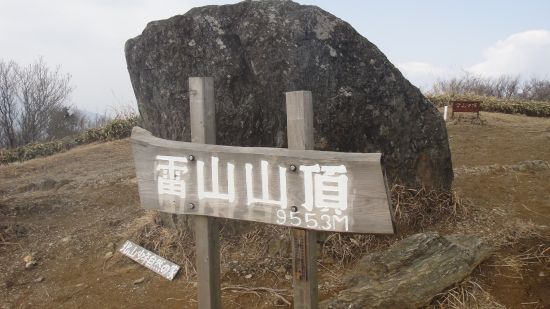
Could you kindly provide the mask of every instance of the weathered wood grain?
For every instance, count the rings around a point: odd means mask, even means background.
[[[312,95],[310,91],[295,91],[286,93],[287,126],[288,146],[289,149],[304,150],[314,150],[314,138],[313,115]]]
[[[345,164],[349,178],[348,207],[346,211],[349,217],[347,230],[339,223],[327,229],[315,228],[305,223],[305,212],[301,205],[304,201],[304,173],[287,171],[288,204],[297,207],[298,211],[292,216],[301,219],[286,220],[285,226],[329,231],[363,233],[393,233],[392,224],[387,194],[380,162],[381,155],[377,153],[370,154],[330,152],[259,147],[237,147],[169,141],[154,137],[146,130],[136,127],[131,136],[142,207],[171,213],[184,214],[203,215],[277,224],[277,206],[257,204],[247,206],[246,199],[245,173],[244,164],[249,163],[254,164],[253,177],[257,183],[254,187],[254,194],[258,196],[261,189],[259,167],[261,159],[268,161],[273,171],[279,166],[284,167],[315,164],[326,165]],[[213,155],[218,156],[221,163],[219,171],[220,179],[220,191],[227,192],[227,182],[223,180],[226,173],[226,162],[231,162],[235,167],[236,200],[232,203],[216,199],[204,199],[199,201],[197,186],[196,164],[201,159],[204,163],[207,176],[210,168],[210,160]],[[155,159],[157,155],[184,157],[193,155],[195,160],[187,163],[189,171],[181,177],[186,185],[186,199],[171,195],[159,195]],[[279,186],[278,173],[274,172],[270,179],[269,189],[274,199],[278,198]],[[210,177],[205,177],[205,188],[211,188]],[[322,214],[319,209],[313,208],[317,220]],[[290,217],[290,206],[285,214]],[[299,225],[291,224],[301,221]]]
[[[202,309],[214,309],[221,308],[220,254],[219,228],[218,219],[214,217],[202,216],[195,216],[194,221],[194,231],[196,246],[196,255],[198,298],[198,306]],[[194,143],[201,144],[216,144],[215,108],[214,91],[214,82],[212,77],[189,77],[190,104],[191,138]]]
[[[317,231],[293,228],[291,232],[293,271],[294,308],[299,309],[314,309],[318,308],[318,299],[317,260]],[[314,137],[312,95],[310,91],[295,91],[286,93],[287,134],[288,138],[288,149],[295,149],[312,150],[314,147]]]

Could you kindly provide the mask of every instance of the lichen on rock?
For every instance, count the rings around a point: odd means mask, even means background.
[[[149,23],[141,35],[127,41],[125,49],[129,73],[145,128],[160,138],[190,141],[189,115],[188,78],[198,76],[213,76],[215,81],[217,136],[217,144],[243,146],[265,146],[286,147],[285,91],[308,90],[313,94],[316,149],[350,152],[382,152],[384,166],[390,183],[400,182],[411,186],[424,185],[450,189],[453,174],[445,124],[435,107],[399,71],[376,46],[360,35],[347,23],[315,6],[301,5],[292,1],[266,0],[261,1],[244,1],[236,4],[195,8],[184,14],[164,20]]]

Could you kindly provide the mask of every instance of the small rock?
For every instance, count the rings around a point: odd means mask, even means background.
[[[292,278],[292,276],[290,274],[286,274],[285,277],[286,280],[291,280]]]
[[[44,178],[38,185],[38,187],[42,190],[49,190],[55,188],[55,187],[58,182],[50,178]]]
[[[24,260],[25,264],[25,268],[28,269],[36,265],[37,263],[32,255],[29,255],[25,256],[23,260]]]
[[[61,241],[65,243],[69,242],[71,240],[71,236],[68,236],[61,239]]]
[[[107,245],[107,249],[112,250],[116,247],[115,246],[113,242],[109,242]]]
[[[540,271],[539,273],[539,277],[545,277],[546,275],[544,271]]]
[[[58,189],[70,183],[70,180],[64,179],[61,180],[54,185],[55,189]]]
[[[248,279],[252,278],[252,274],[248,274],[244,277],[247,279]]]
[[[38,188],[39,187],[35,184],[33,183],[19,187],[16,191],[17,193],[21,193],[31,191],[37,190]]]
[[[7,279],[4,283],[4,287],[6,288],[10,288],[10,287],[14,286],[14,281],[10,280],[12,279]]]
[[[106,260],[111,258],[113,256],[113,252],[110,252],[110,251],[106,253],[104,257],[105,260],[106,258]]]
[[[134,280],[133,283],[134,284],[136,285],[137,284],[143,283],[145,279],[146,278],[142,277],[141,278]]]
[[[78,283],[80,284],[76,284],[76,286],[77,288],[82,287],[86,286],[85,285],[84,283]]]
[[[44,277],[41,276],[33,280],[33,282],[38,283],[44,281]]]

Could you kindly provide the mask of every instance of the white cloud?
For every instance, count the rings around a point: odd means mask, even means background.
[[[429,63],[423,62],[406,62],[397,64],[397,66],[407,79],[417,86],[423,90],[428,90],[433,84],[437,79],[443,79],[448,78],[452,76],[458,75],[461,71],[448,67],[441,67],[433,65]]]
[[[501,75],[518,75],[526,78],[534,76],[545,78],[550,78],[550,31],[544,30],[532,30],[513,34],[503,40],[497,42],[483,53],[485,60],[469,68],[470,72],[483,76],[493,77]]]
[[[430,89],[434,82],[438,79],[446,79],[461,75],[466,72],[485,77],[497,77],[503,75],[519,76],[526,79],[533,77],[548,79],[550,78],[550,31],[546,30],[532,30],[530,31],[520,32],[509,36],[503,40],[497,42],[483,52],[484,60],[467,68],[457,69],[452,67],[438,66],[425,62],[405,62],[397,65],[403,74],[414,84],[424,90]]]

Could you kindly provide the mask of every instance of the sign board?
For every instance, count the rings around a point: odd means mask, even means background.
[[[260,222],[313,230],[361,233],[394,233],[385,181],[381,166],[379,153],[349,153],[258,147],[237,147],[170,141],[154,137],[146,130],[135,127],[131,137],[141,202],[144,207],[170,213],[219,217]]]
[[[119,250],[123,254],[127,256],[133,260],[155,272],[160,275],[169,280],[173,280],[173,279],[181,267],[163,258],[140,246],[136,244],[131,241],[127,240]]]
[[[479,118],[480,107],[481,101],[451,101],[452,105],[452,117],[454,117],[454,113],[457,112],[468,112],[477,113]]]

